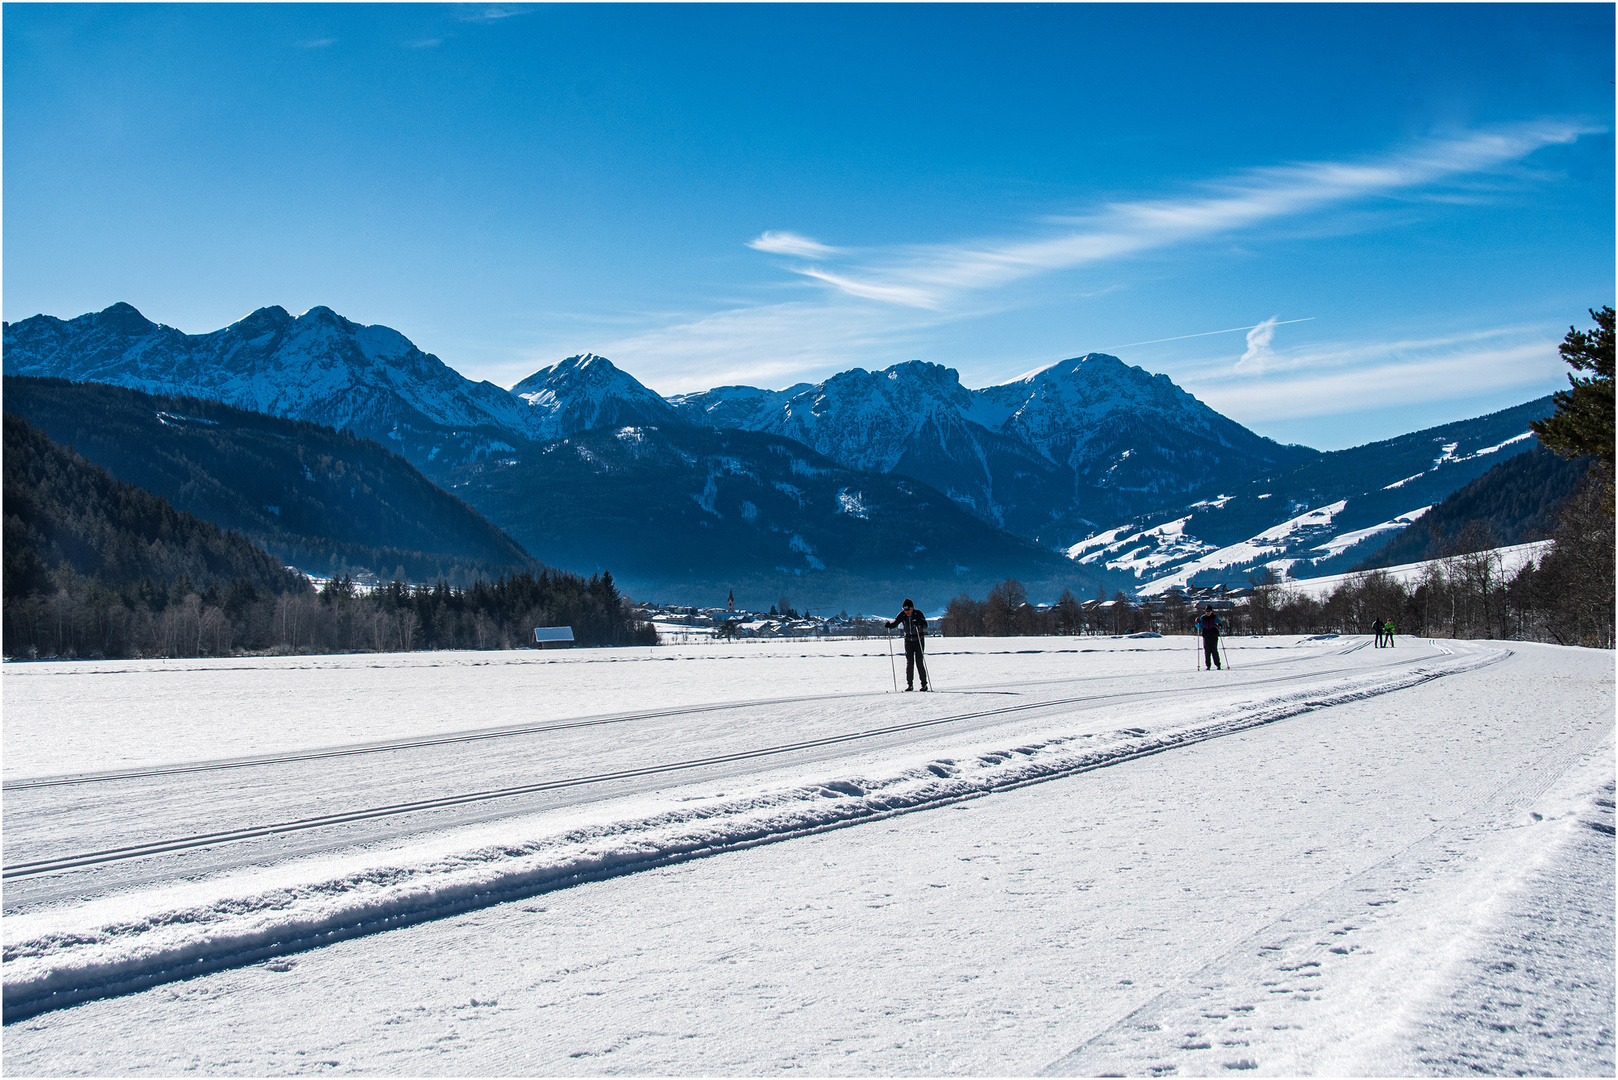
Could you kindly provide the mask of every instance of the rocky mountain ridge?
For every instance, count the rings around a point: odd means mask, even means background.
[[[1084,536],[1107,524],[1311,456],[1314,451],[1281,445],[1257,435],[1206,406],[1162,375],[1153,375],[1109,355],[1092,353],[1047,367],[1015,381],[974,390],[963,386],[953,368],[915,361],[874,372],[854,368],[816,384],[802,384],[777,392],[734,386],[670,399],[681,416],[693,423],[765,431],[795,439],[851,467],[912,475],[938,488],[981,517],[1054,546]]]
[[[509,390],[466,378],[389,327],[357,324],[322,306],[295,317],[280,307],[265,307],[218,331],[194,336],[150,321],[126,303],[68,320],[41,315],[4,327],[6,373],[111,383],[154,393],[188,394],[261,412],[348,429],[392,447],[432,476],[492,453],[515,453],[523,442],[544,442],[600,427],[687,423],[776,434],[801,442],[848,468],[905,474],[932,484],[979,518],[1053,546],[1211,486],[1238,482],[1309,451],[1280,446],[1219,415],[1168,380],[1101,354],[1088,354],[999,386],[968,390],[953,369],[917,361],[874,372],[857,369],[781,391],[735,386],[664,399],[603,357],[585,353],[543,368]]]

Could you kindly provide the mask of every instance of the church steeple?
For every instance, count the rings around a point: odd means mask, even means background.
[[[727,600],[727,610],[734,611],[735,607],[734,592],[732,587],[729,593]]]

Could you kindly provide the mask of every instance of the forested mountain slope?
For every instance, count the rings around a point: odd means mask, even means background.
[[[1479,532],[1468,540],[1490,547],[1516,544],[1546,538],[1555,529],[1558,511],[1588,471],[1591,459],[1564,459],[1535,443],[1534,449],[1505,460],[1446,497],[1413,524],[1393,537],[1354,569],[1369,569],[1406,564],[1441,556],[1473,525]]]
[[[308,591],[308,583],[240,534],[176,509],[164,499],[134,485],[116,480],[103,468],[61,446],[19,416],[4,416],[4,597],[9,601],[58,590],[52,572],[65,565],[75,574],[97,579],[109,589],[164,590],[183,577],[198,589],[226,587],[237,581],[274,594]]]
[[[288,420],[195,398],[152,395],[116,386],[8,376],[4,381],[4,405],[120,478],[169,499],[176,507],[246,535],[289,564],[319,576],[352,575],[460,582],[538,569],[538,564],[522,547],[457,498],[440,489],[399,456],[373,442],[317,424]]]
[[[982,589],[1011,575],[1055,596],[1064,586],[1088,591],[1109,575],[1081,567],[1025,538],[980,521],[940,493],[912,479],[845,468],[789,439],[762,433],[677,426],[594,430],[536,447],[519,455],[462,465],[451,477],[452,489],[491,517],[503,521],[520,541],[559,563],[587,573],[610,567],[621,586],[636,598],[681,597],[688,603],[722,603],[733,586],[739,603],[763,607],[785,593],[801,608],[859,610],[863,605],[894,604],[907,594],[937,606],[962,589]]]

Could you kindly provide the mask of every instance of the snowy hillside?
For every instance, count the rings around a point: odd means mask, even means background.
[[[1254,574],[1267,568],[1280,579],[1303,579],[1344,572],[1421,519],[1433,505],[1507,458],[1538,446],[1526,425],[1553,410],[1547,398],[1493,414],[1351,449],[1318,455],[1312,460],[1262,476],[1218,498],[1198,501],[1176,514],[1100,532],[1065,549],[1068,556],[1085,565],[1132,574],[1139,594],[1152,595],[1186,584],[1245,586]]]
[[[1191,517],[1119,537],[1114,534],[1110,543],[1098,537],[1073,546],[1068,553],[1083,565],[1099,564],[1147,579],[1139,589],[1140,595],[1151,595],[1223,575],[1234,568],[1251,573],[1266,567],[1280,579],[1297,576],[1298,565],[1330,559],[1379,537],[1384,538],[1419,520],[1429,508],[1424,506],[1393,519],[1361,529],[1339,532],[1334,521],[1346,509],[1346,499],[1304,512],[1245,541],[1218,548],[1184,534]]]
[[[1553,549],[1553,541],[1541,540],[1490,549],[1485,553],[1495,561],[1495,570],[1508,579],[1513,576],[1529,563],[1537,563]],[[1424,580],[1432,567],[1445,565],[1446,559],[1433,559],[1417,562],[1377,568],[1375,572],[1386,574],[1412,591]],[[1365,572],[1357,572],[1325,576],[1287,583],[1287,590],[1322,600],[1350,579]]]
[[[791,1067],[813,1075],[1213,1075],[1610,1074],[1613,1066],[1613,677],[1610,653],[1534,645],[1406,640],[1386,651],[1361,638],[1231,640],[1232,671],[1196,672],[1189,638],[936,640],[931,660],[941,693],[891,694],[885,642],[792,642],[631,650],[32,664],[6,671],[6,1068],[11,1075],[388,1071],[413,1075],[759,1075]]]

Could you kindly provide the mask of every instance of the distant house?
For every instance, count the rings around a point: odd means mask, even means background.
[[[534,629],[536,643],[540,649],[550,647],[571,647],[575,640],[571,626],[563,627],[538,627]]]

